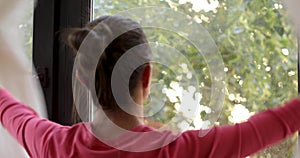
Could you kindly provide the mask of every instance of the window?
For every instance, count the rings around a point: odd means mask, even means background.
[[[232,124],[243,120],[254,113],[263,109],[280,104],[297,94],[298,81],[297,58],[297,38],[293,27],[288,18],[285,5],[280,0],[256,0],[252,1],[246,0],[213,0],[209,1],[203,0],[140,0],[131,1],[123,0],[93,0],[93,18],[103,15],[114,14],[132,8],[148,6],[157,6],[167,8],[184,13],[191,20],[204,27],[210,34],[223,58],[224,64],[224,73],[226,73],[226,81],[227,93],[223,105],[223,109],[217,122],[211,122],[205,119],[215,107],[209,106],[212,81],[211,73],[205,60],[198,52],[194,45],[180,34],[157,28],[144,29],[150,41],[169,45],[177,50],[187,58],[188,62],[182,62],[178,64],[177,59],[169,59],[180,67],[166,66],[159,63],[154,63],[155,72],[152,83],[158,83],[163,91],[151,92],[154,97],[164,95],[166,106],[154,108],[148,112],[154,114],[148,121],[158,127],[169,122],[178,111],[178,107],[181,103],[180,90],[189,90],[197,95],[202,108],[198,115],[198,122],[194,121],[192,125],[196,128],[203,125],[226,124]],[[59,41],[58,32],[69,27],[83,27],[90,19],[90,1],[84,0],[73,0],[55,1],[39,0],[36,7],[34,17],[33,60],[36,67],[47,69],[48,84],[43,88],[46,100],[50,120],[63,124],[71,124],[71,112],[73,100],[71,84],[71,75],[73,64],[73,57],[71,51]],[[293,153],[295,145],[296,137],[292,138],[253,157],[290,157]],[[189,84],[178,84],[184,78],[189,79],[196,76],[199,80],[199,87],[189,87]],[[29,25],[25,22],[20,25],[21,29],[29,29],[25,33],[30,33]],[[26,42],[30,53],[30,34],[27,35]],[[182,124],[186,124],[192,120],[181,119]],[[178,75],[173,72],[178,72],[183,75]],[[195,69],[195,74],[190,71]]]
[[[23,46],[25,47],[26,53],[30,60],[31,62],[32,58],[32,54],[33,40],[33,17],[34,5],[34,1],[29,1],[31,7],[26,9],[28,10],[27,11],[26,16],[25,14],[22,21],[18,26],[21,31],[21,32],[23,35]]]
[[[210,125],[216,124],[220,125],[237,123],[245,120],[253,114],[264,109],[281,104],[297,94],[298,86],[298,71],[297,66],[298,58],[297,54],[298,50],[297,38],[295,34],[295,30],[289,19],[284,2],[277,0],[252,1],[244,0],[233,0],[227,1],[215,0],[211,1],[201,0],[161,0],[157,1],[137,0],[133,1],[121,0],[116,1],[108,0],[94,0],[94,18],[98,17],[102,15],[113,14],[132,8],[150,6],[166,7],[184,13],[193,21],[204,27],[210,34],[214,40],[223,58],[226,77],[227,94],[224,101],[222,112],[217,122],[210,122],[204,118],[214,110],[214,106],[209,107],[211,88],[211,74],[205,61],[202,56],[197,55],[197,48],[181,36],[175,33],[160,29],[145,29],[149,41],[166,44],[175,48],[184,55],[188,59],[189,63],[182,62],[179,69],[171,66],[165,67],[157,62],[153,68],[158,71],[154,76],[153,82],[163,84],[162,88],[163,92],[157,91],[152,93],[154,97],[157,93],[164,93],[165,97],[165,104],[164,109],[148,111],[153,113],[153,117],[149,118],[155,124],[168,123],[175,113],[180,111],[178,107],[181,103],[180,94],[182,90],[193,91],[194,94],[200,96],[199,104],[202,108],[198,115],[199,119],[192,122],[192,126],[196,128],[205,124]],[[293,137],[252,157],[291,157],[294,153],[297,136]],[[182,76],[189,78],[194,75],[189,69],[189,64],[196,71],[196,76],[199,80],[199,91],[194,91],[192,86],[178,84]],[[182,123],[191,123],[181,118],[181,122],[177,122],[177,127]],[[173,72],[180,71],[181,76],[176,76]],[[182,117],[184,117],[185,113],[181,111]],[[171,59],[175,63],[177,59]]]
[[[64,30],[71,27],[83,27],[90,19],[91,12],[90,9],[91,8],[89,0],[70,0],[58,1],[40,0],[37,1],[34,13],[34,23],[33,46],[33,61],[34,65],[42,77],[41,81],[47,107],[48,117],[52,121],[65,125],[69,125],[73,124],[72,117],[73,96],[72,93],[72,73],[74,61],[74,53],[65,43],[63,35]]]

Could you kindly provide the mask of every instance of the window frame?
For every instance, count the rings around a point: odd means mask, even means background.
[[[65,125],[72,125],[72,108],[73,104],[72,83],[72,74],[74,59],[74,53],[65,43],[63,39],[64,31],[68,28],[79,27],[83,27],[86,23],[90,21],[92,13],[92,0],[38,0],[34,11],[33,38],[33,63],[37,71],[37,73],[40,79],[47,107],[48,115],[49,120]]]

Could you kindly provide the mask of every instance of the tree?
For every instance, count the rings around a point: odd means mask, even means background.
[[[194,21],[202,25],[210,33],[222,55],[225,64],[226,80],[228,93],[224,101],[223,109],[218,121],[216,124],[231,124],[240,121],[234,110],[239,109],[244,111],[249,117],[252,113],[281,104],[297,94],[298,81],[297,76],[297,40],[293,26],[289,19],[283,3],[277,0],[227,0],[211,1],[210,9],[207,10],[199,9],[198,1],[188,0],[181,0],[177,1],[165,0],[156,1],[142,0],[129,1],[123,0],[114,1],[110,0],[95,0],[95,16],[107,14],[113,14],[131,8],[147,6],[153,6],[168,7],[186,14]],[[178,64],[166,67],[158,63],[155,64],[153,82],[162,84],[162,88],[165,94],[161,99],[163,92],[153,92],[153,100],[156,96],[160,96],[159,100],[165,100],[165,104],[164,108],[158,107],[154,107],[153,111],[148,112],[155,114],[150,118],[162,123],[168,123],[178,110],[178,106],[181,102],[180,96],[173,94],[180,90],[189,90],[198,95],[201,95],[199,102],[203,110],[199,113],[202,123],[206,123],[205,116],[209,114],[215,107],[208,107],[210,101],[211,83],[211,78],[209,70],[203,57],[199,56],[198,51],[191,43],[178,34],[157,28],[149,30],[145,29],[149,41],[167,44],[175,48],[183,54],[188,60],[191,67],[186,63],[178,63],[178,58],[170,58],[171,62]],[[296,138],[295,136],[274,147],[268,149],[252,157],[291,157],[293,154]],[[178,84],[182,77],[195,77],[199,80],[198,91],[193,91],[188,82],[183,82],[178,87]],[[182,118],[178,118],[174,126],[183,123],[181,122],[190,123],[195,126],[195,122],[187,119],[182,111]],[[196,71],[196,76],[191,75],[191,70],[185,70],[192,67]],[[174,71],[182,75],[178,76]],[[215,123],[211,121],[211,126]]]

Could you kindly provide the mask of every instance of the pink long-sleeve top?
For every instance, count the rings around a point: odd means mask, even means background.
[[[131,152],[115,149],[102,142],[93,135],[86,127],[84,123],[80,123],[72,126],[63,126],[39,117],[36,112],[27,106],[15,100],[6,90],[0,89],[0,120],[2,124],[18,141],[26,150],[32,158],[67,158],[71,157],[90,158],[98,158],[102,157],[107,158],[179,158],[230,158],[245,157],[281,140],[292,134],[300,129],[300,101],[296,99],[291,101],[280,107],[264,111],[257,114],[252,117],[246,122],[238,124],[225,126],[219,126],[213,127],[204,137],[199,137],[199,130],[188,131],[183,133],[173,142],[161,148],[144,152]],[[141,132],[152,131],[152,129],[146,126],[139,126],[132,130]]]

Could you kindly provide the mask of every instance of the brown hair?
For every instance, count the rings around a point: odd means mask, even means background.
[[[98,100],[104,111],[105,110],[113,110],[118,107],[116,102],[113,96],[111,86],[111,77],[113,69],[116,63],[121,56],[127,51],[132,48],[136,46],[147,42],[146,36],[138,23],[130,19],[124,17],[118,16],[103,16],[89,23],[83,28],[73,29],[68,36],[68,43],[74,50],[76,52],[78,51],[83,41],[86,37],[97,25],[102,23],[105,19],[110,19],[102,25],[106,32],[105,36],[111,36],[115,33],[115,29],[119,29],[115,26],[125,26],[123,25],[131,26],[133,25],[138,27],[122,34],[113,40],[105,49],[101,56],[96,69],[95,80],[95,88]],[[132,96],[134,89],[135,91],[137,81],[140,79],[141,73],[144,67],[144,64],[135,70],[131,75],[129,82],[129,87],[130,93]],[[76,122],[79,122],[78,117],[74,117]],[[79,52],[84,53],[85,52]]]

